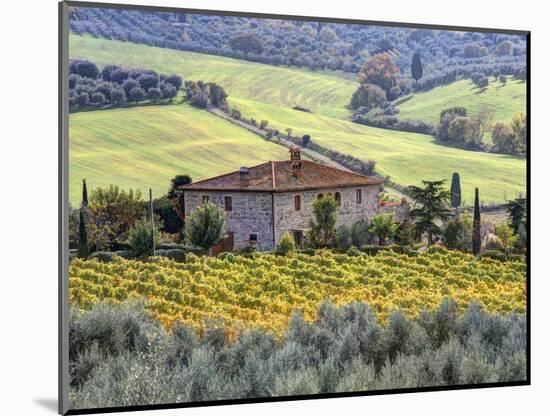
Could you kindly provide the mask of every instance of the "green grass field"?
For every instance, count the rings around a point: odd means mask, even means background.
[[[199,110],[185,104],[127,108],[71,114],[69,119],[70,143],[70,154],[69,179],[71,203],[78,204],[80,200],[82,179],[86,177],[89,188],[114,184],[124,188],[140,188],[144,194],[152,187],[155,197],[167,193],[170,179],[177,174],[188,174],[195,180],[217,175],[236,170],[241,166],[258,164],[271,159],[287,159],[288,151],[281,146],[268,142],[249,132],[204,111]]]
[[[474,187],[480,187],[480,199],[485,202],[500,202],[526,192],[526,159],[502,155],[468,151],[439,145],[431,136],[373,128],[353,123],[347,120],[349,113],[345,108],[357,84],[336,73],[315,72],[303,69],[271,66],[226,58],[72,35],[70,39],[70,57],[90,59],[100,65],[109,63],[179,74],[188,79],[220,82],[228,92],[230,107],[238,107],[246,117],[269,120],[271,126],[282,130],[290,126],[295,134],[310,134],[313,140],[324,146],[365,160],[372,159],[377,161],[376,170],[402,185],[418,184],[422,179],[450,179],[454,171],[461,173],[464,203],[472,204]],[[113,147],[120,146],[128,139],[135,153],[118,162],[146,159],[152,173],[144,175],[142,169],[135,169],[133,180],[126,180],[124,171],[112,170],[113,176],[102,174],[114,182],[120,179],[121,184],[148,182],[151,175],[165,175],[159,181],[165,190],[169,175],[164,171],[178,169],[177,173],[190,173],[195,179],[224,172],[228,165],[217,163],[217,155],[232,154],[231,166],[249,163],[240,152],[225,146],[216,146],[217,154],[205,154],[203,159],[188,159],[185,163],[160,157],[156,153],[156,143],[138,155],[142,141],[150,135],[163,138],[163,129],[171,129],[180,134],[204,121],[195,110],[187,119],[177,116],[171,107],[160,107],[159,115],[170,108],[162,117],[164,121],[161,126],[156,117],[141,120],[141,112],[132,113],[133,123],[118,133],[120,124],[124,126],[126,114],[112,110],[112,119],[100,128],[93,120],[98,112],[71,114],[71,128],[77,119],[96,132],[95,136],[89,136],[86,128],[70,129],[71,141],[88,144],[87,148],[75,148],[74,157],[79,157],[82,150],[87,151],[87,167],[96,160],[100,163],[105,159],[101,149],[110,152],[109,141],[113,141]],[[238,141],[241,136],[254,147],[273,146],[257,137],[226,122],[219,120],[203,131],[202,143],[206,146],[210,134],[214,144],[221,137],[231,136]],[[291,110],[295,103],[313,109],[312,114]],[[263,160],[278,158],[258,150],[254,155]],[[440,88],[418,95],[400,106],[410,105],[419,97],[434,92]],[[177,143],[183,148],[191,150],[188,142]],[[458,96],[449,91],[451,102]],[[102,139],[102,146],[97,147],[94,142]],[[487,94],[498,87],[491,84]],[[130,131],[139,128],[136,136]],[[211,120],[212,115],[200,115]],[[145,134],[141,133],[146,127],[150,130]],[[508,81],[511,88],[515,81]]]
[[[438,123],[441,111],[454,106],[460,106],[465,107],[470,115],[476,115],[479,110],[484,108],[493,113],[495,122],[510,122],[514,114],[526,112],[526,83],[509,77],[507,83],[503,84],[491,77],[489,85],[486,89],[481,90],[470,80],[460,80],[447,85],[438,87],[426,92],[417,93],[401,99],[402,103],[398,105],[399,112],[398,118],[420,120],[434,125]]]
[[[277,128],[289,127],[293,129],[294,134],[310,134],[313,140],[321,145],[364,160],[372,159],[377,161],[376,170],[382,174],[389,175],[394,182],[407,185],[418,184],[424,179],[448,179],[450,183],[453,172],[460,172],[462,189],[463,201],[473,205],[474,187],[480,188],[480,200],[486,202],[499,202],[515,197],[520,193],[525,194],[526,184],[526,163],[524,158],[465,150],[439,145],[432,136],[419,134],[386,130],[361,125],[348,121],[299,112],[249,100],[233,98],[230,102],[247,114],[259,120],[268,119],[271,125]]]
[[[165,73],[177,73],[185,79],[210,81],[220,83],[231,96],[241,97],[291,108],[297,104],[310,109],[316,113],[344,118],[349,114],[345,108],[357,86],[356,82],[330,71],[316,72],[311,70],[268,65],[222,57],[174,50],[84,36],[70,35],[70,58],[79,58],[92,60],[101,67],[107,64],[117,64],[125,67],[151,69]]]

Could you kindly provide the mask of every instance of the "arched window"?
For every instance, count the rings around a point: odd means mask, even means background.
[[[321,193],[317,195],[317,199],[319,199],[323,198],[323,194]]]
[[[334,197],[335,200],[338,206],[341,206],[341,196],[340,192],[335,192]]]

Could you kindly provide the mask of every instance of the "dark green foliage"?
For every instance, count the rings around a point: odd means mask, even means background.
[[[481,250],[481,218],[479,200],[479,192],[477,187],[475,190],[474,213],[472,236],[472,250],[473,254],[478,255]]]
[[[410,211],[410,215],[414,220],[416,232],[420,236],[425,232],[428,237],[428,245],[432,244],[435,237],[441,235],[441,229],[437,222],[446,220],[450,215],[450,211],[448,207],[450,196],[450,192],[443,188],[445,180],[435,181],[426,181],[422,180],[424,187],[409,186],[409,194],[415,200],[414,208]]]
[[[192,183],[192,178],[188,175],[176,175],[170,182],[170,186],[169,190],[167,194],[167,198],[171,201],[176,211],[181,219],[185,218],[184,217],[184,197],[183,193],[179,187]]]
[[[227,95],[223,87],[215,83],[206,83],[202,81],[195,82],[193,81],[185,81],[185,92],[190,104],[199,108],[207,108],[211,106],[226,110],[227,110]]]
[[[83,179],[82,182],[83,182],[82,195],[82,201],[81,206],[84,208],[88,206],[88,195],[87,188],[86,179]]]
[[[416,51],[413,56],[411,64],[411,74],[413,78],[417,81],[421,78],[422,78],[423,72],[423,68],[421,60],[420,52]]]
[[[522,224],[525,232],[526,224],[526,218],[527,214],[526,205],[526,198],[518,198],[508,202],[506,206],[508,212],[509,218],[509,224],[513,229],[515,234],[519,234],[518,233]]]
[[[313,217],[310,221],[310,231],[308,235],[309,243],[314,247],[327,247],[331,246],[335,243],[336,233],[335,228],[337,204],[332,196],[324,196],[320,198],[317,198],[313,204]]]
[[[341,225],[336,231],[336,244],[338,248],[342,249],[346,249],[350,248],[352,244],[351,233],[351,228],[346,225]]]
[[[371,109],[384,107],[387,102],[386,94],[384,90],[378,86],[373,84],[363,84],[353,93],[350,104],[352,109],[357,109],[363,107],[366,111],[370,111]]]
[[[351,242],[353,246],[359,247],[365,244],[370,243],[372,239],[372,235],[369,230],[370,226],[369,222],[365,219],[357,222],[352,225],[351,230]]]
[[[84,208],[81,208],[79,214],[79,233],[78,256],[81,258],[87,258],[89,254],[88,238],[87,225],[87,220]]]
[[[310,22],[296,20],[290,25],[272,23],[269,19],[235,18],[216,15],[195,15],[143,12],[133,14],[131,18],[125,17],[126,10],[81,8],[71,18],[71,31],[77,35],[88,34],[94,36],[167,48],[245,59],[272,65],[293,65],[319,70],[339,70],[356,73],[370,56],[390,51],[403,74],[404,81],[409,81],[412,56],[417,51],[422,50],[423,76],[413,87],[418,90],[432,88],[460,77],[467,78],[474,73],[492,74],[496,72],[526,79],[525,65],[526,41],[525,36],[512,36],[490,33],[467,32],[464,36],[458,36],[452,31],[436,31],[425,29],[415,29]],[[257,37],[262,47],[251,50],[246,46],[230,45],[231,40],[242,33]]]
[[[396,224],[395,215],[394,213],[383,213],[375,215],[371,219],[371,224],[369,230],[370,232],[378,237],[379,241],[379,245],[385,245],[387,239],[393,239],[397,231],[398,225]]]
[[[135,88],[130,89],[129,93],[127,93],[127,97],[129,101],[137,102],[141,101],[145,98],[145,94],[142,88],[138,87],[133,87]]]
[[[398,225],[396,239],[399,245],[404,246],[408,246],[412,245],[415,241],[414,234],[414,226],[409,220],[405,220]]]
[[[249,33],[244,32],[238,34],[231,39],[230,38],[229,44],[232,49],[237,51],[241,51],[248,55],[248,53],[261,54],[263,51],[263,45],[260,39],[256,35]]]
[[[449,249],[454,249],[466,251],[472,251],[472,222],[471,218],[463,216],[456,216],[447,223],[443,235],[444,242]]]
[[[460,178],[459,173],[455,172],[452,177],[451,190],[451,206],[456,209],[456,208],[460,207],[461,203],[461,189]]]
[[[208,250],[222,239],[223,235],[224,213],[214,204],[207,202],[201,206],[187,217],[185,225],[185,233],[187,242],[192,245]]]
[[[152,233],[150,220],[146,218],[142,218],[136,222],[129,232],[128,240],[135,254],[139,257],[153,255],[153,250],[160,242],[160,238],[159,227],[155,226],[154,229],[154,233]]]
[[[462,107],[454,107],[447,109],[443,110],[440,115],[440,121],[439,125],[437,129],[437,139],[444,141],[450,140],[450,136],[449,131],[451,123],[455,118],[460,117],[467,117],[467,112],[466,108]]]
[[[181,232],[183,226],[183,222],[180,216],[177,211],[178,207],[173,200],[168,199],[165,195],[164,197],[154,200],[154,213],[158,215],[163,224],[162,231],[173,234]]]
[[[80,312],[73,307],[70,318],[70,357],[71,397],[74,408],[133,405],[206,400],[261,397],[376,389],[449,385],[526,380],[526,324],[524,315],[490,315],[474,302],[463,315],[459,314],[455,302],[447,300],[434,312],[423,311],[417,319],[406,318],[399,310],[391,312],[387,324],[380,326],[371,310],[364,303],[354,303],[338,308],[328,301],[319,305],[317,321],[308,324],[298,311],[293,315],[287,332],[279,341],[271,334],[256,330],[244,330],[232,342],[224,330],[216,325],[208,326],[203,336],[183,324],[175,324],[170,334],[148,316],[140,304],[107,305],[96,304],[91,311]]]

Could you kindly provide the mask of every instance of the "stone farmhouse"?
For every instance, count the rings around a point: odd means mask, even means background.
[[[254,246],[259,250],[272,250],[285,232],[291,232],[298,247],[302,245],[312,215],[314,199],[330,194],[338,203],[336,228],[344,224],[350,226],[359,220],[368,219],[379,212],[395,209],[379,201],[381,180],[306,160],[301,160],[300,148],[294,147],[290,151],[290,161],[269,161],[251,168],[243,167],[237,171],[182,186],[185,214],[190,214],[202,204],[208,202],[216,204],[225,211],[226,238],[221,244],[217,251],[234,250]],[[398,214],[408,207],[404,202],[396,204]]]

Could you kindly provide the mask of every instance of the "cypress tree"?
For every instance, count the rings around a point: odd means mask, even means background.
[[[473,222],[472,243],[473,255],[478,255],[481,250],[481,222],[479,202],[479,195],[478,188],[475,188],[475,194],[474,217]]]
[[[78,257],[83,258],[87,258],[89,254],[88,240],[87,231],[86,216],[84,213],[84,209],[80,209],[79,216],[79,238],[78,253]]]
[[[86,179],[83,179],[83,183],[82,198],[82,207],[87,207],[88,205],[88,195],[87,190]]]
[[[460,178],[459,173],[455,172],[452,177],[451,192],[451,204],[456,210],[461,204],[461,191]]]
[[[417,81],[421,78],[422,78],[423,72],[423,68],[419,51],[416,51],[413,56],[411,64],[411,73],[413,78]]]

